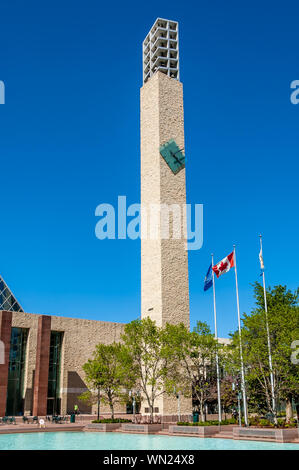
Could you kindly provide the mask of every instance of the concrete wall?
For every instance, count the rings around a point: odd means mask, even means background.
[[[96,406],[92,408],[78,401],[78,397],[86,388],[82,366],[87,360],[91,358],[96,345],[100,343],[108,344],[114,341],[119,341],[124,325],[119,323],[95,321],[81,319],[77,319],[55,316],[51,316],[51,331],[60,331],[64,333],[63,337],[61,361],[61,380],[60,384],[61,392],[61,413],[73,411],[76,402],[82,412],[96,412]],[[29,328],[26,356],[26,364],[24,384],[25,413],[32,413],[33,409],[33,393],[36,364],[37,340],[39,315],[34,314],[14,312],[12,322],[13,327]],[[109,412],[108,406],[101,406],[101,412]],[[125,412],[125,407],[122,405],[115,410]]]
[[[184,237],[180,239],[162,239],[161,234],[163,223],[163,213],[158,221],[158,236],[156,240],[149,239],[150,235],[148,215],[152,204],[178,204],[181,208],[182,215],[186,200],[185,169],[174,175],[160,154],[160,146],[173,138],[180,148],[184,148],[184,132],[183,91],[182,84],[160,72],[156,72],[141,89],[141,202],[148,214],[142,214],[141,220],[143,229],[147,228],[147,239],[142,239],[141,246],[141,307],[142,317],[149,316],[161,326],[168,322],[174,324],[182,322],[189,328],[189,296],[188,273],[188,254]],[[186,235],[186,225],[182,216],[181,223],[181,233]],[[170,228],[172,225],[172,217],[170,217]]]
[[[158,71],[144,85],[141,89],[141,203],[146,212],[142,212],[141,221],[143,239],[141,243],[141,314],[143,318],[148,316],[157,322],[157,326],[164,326],[167,322],[173,324],[184,323],[189,329],[189,295],[188,272],[188,253],[186,249],[186,221],[183,216],[186,200],[185,168],[174,174],[160,154],[160,147],[171,139],[175,140],[179,148],[184,148],[184,123],[183,100],[183,87],[181,83]],[[172,239],[172,229],[173,216],[169,217],[170,239],[163,239],[163,225],[165,221],[162,210],[157,220],[157,239],[151,239],[152,235],[149,218],[149,214],[153,204],[160,206],[164,204],[170,205],[175,204],[181,208],[181,239]],[[177,414],[177,407],[176,398],[163,396],[156,402],[160,414],[168,415]],[[189,414],[192,410],[191,399],[182,398],[181,405],[181,414]],[[142,406],[142,413],[148,405],[143,401]]]

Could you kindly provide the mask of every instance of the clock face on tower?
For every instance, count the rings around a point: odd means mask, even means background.
[[[176,143],[173,139],[170,139],[170,140],[160,147],[160,153],[174,174],[178,173],[181,169],[185,167],[185,157],[182,151],[184,149],[180,149]]]

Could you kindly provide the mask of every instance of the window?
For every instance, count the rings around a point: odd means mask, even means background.
[[[22,308],[10,290],[2,277],[0,275],[0,310],[16,311],[23,312]]]
[[[146,413],[150,413],[150,408],[146,407],[145,406],[144,412]],[[159,413],[159,409],[158,407],[154,407],[154,413]]]
[[[47,414],[51,415],[60,414],[60,377],[61,355],[61,348],[62,344],[63,332],[51,331],[50,348],[49,366],[48,387]]]
[[[9,362],[8,381],[7,393],[6,414],[8,416],[12,416],[21,415],[23,412],[23,405],[24,377],[26,354],[26,349],[28,334],[28,329],[12,327],[11,332],[11,338]]]

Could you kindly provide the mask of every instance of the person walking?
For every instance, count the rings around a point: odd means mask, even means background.
[[[45,422],[43,418],[42,417],[39,421],[39,427],[41,428],[45,428],[46,427]]]

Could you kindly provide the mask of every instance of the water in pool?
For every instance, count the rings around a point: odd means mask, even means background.
[[[0,450],[299,450],[298,444],[285,443],[285,444],[267,442],[249,441],[239,441],[228,439],[209,438],[177,437],[154,435],[145,435],[113,433],[65,432],[41,432],[37,433],[29,433],[7,434],[0,435]]]

